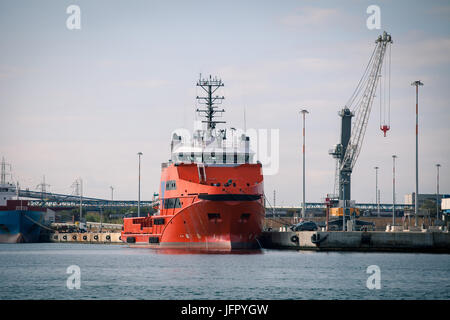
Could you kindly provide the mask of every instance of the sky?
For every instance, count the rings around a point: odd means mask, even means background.
[[[375,98],[361,152],[352,174],[352,198],[358,202],[375,202],[375,166],[379,167],[379,185],[382,203],[392,203],[392,155],[396,154],[396,203],[403,203],[405,194],[415,191],[415,89],[409,84],[419,79],[425,84],[419,91],[419,193],[436,193],[436,163],[440,164],[440,193],[450,193],[450,90],[450,3],[446,1],[214,1],[116,1],[89,0],[27,1],[0,0],[0,154],[12,165],[13,181],[18,180],[22,188],[36,190],[44,175],[50,192],[71,194],[73,181],[81,176],[84,196],[110,199],[113,185],[115,199],[135,200],[138,192],[138,152],[142,152],[142,200],[150,200],[158,190],[161,164],[169,159],[171,132],[178,128],[192,129],[195,115],[197,89],[195,85],[200,74],[218,76],[225,84],[224,118],[228,126],[243,128],[246,107],[246,128],[279,129],[279,171],[275,174],[265,176],[265,193],[271,200],[276,189],[276,205],[300,205],[302,192],[301,121],[299,111],[305,107],[309,111],[306,120],[306,202],[318,202],[333,191],[335,163],[327,151],[339,142],[340,122],[338,112],[345,104],[358,83],[375,45],[374,40],[385,30],[393,36],[392,54],[390,130],[385,138],[380,130],[379,101]],[[371,4],[381,8],[381,29],[368,30],[366,23],[369,15],[366,11]],[[80,29],[68,29],[66,8],[75,3],[81,10]]]

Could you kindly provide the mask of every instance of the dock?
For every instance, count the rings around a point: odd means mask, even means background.
[[[121,232],[109,232],[101,233],[85,232],[81,233],[80,231],[75,233],[53,233],[49,235],[49,242],[72,243],[85,243],[94,244],[123,243],[121,240]]]
[[[434,253],[450,253],[450,233],[447,231],[431,231],[427,229],[426,231],[344,231],[300,231],[296,232],[290,231],[264,231],[258,240],[264,249],[326,251],[388,252],[411,252]],[[87,232],[83,233],[54,233],[50,235],[49,242],[68,243],[107,244],[123,244],[120,236],[121,234],[117,232],[110,232],[100,233]]]
[[[374,252],[419,252],[442,253],[450,253],[450,235],[448,231],[438,231],[425,229],[418,231],[342,231],[301,231],[297,232],[289,231],[264,231],[260,238],[260,242],[263,248],[270,249],[283,249],[302,250],[325,251],[351,251]]]

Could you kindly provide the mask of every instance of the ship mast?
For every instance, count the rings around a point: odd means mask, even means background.
[[[197,81],[197,86],[202,88],[206,92],[206,96],[197,96],[196,98],[200,104],[204,105],[206,109],[197,109],[196,111],[203,114],[206,119],[201,122],[207,123],[207,127],[208,131],[215,129],[217,123],[225,123],[225,121],[218,121],[214,120],[216,113],[221,113],[226,111],[223,109],[218,109],[218,105],[222,103],[224,96],[213,95],[219,88],[224,86],[224,85],[221,79],[213,78],[210,74],[209,79],[202,78],[200,73],[200,78],[198,82]]]

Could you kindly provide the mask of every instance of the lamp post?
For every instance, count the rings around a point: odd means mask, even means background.
[[[441,165],[440,164],[436,164],[437,172],[437,187],[436,204],[436,219],[439,219],[439,169]]]
[[[380,214],[379,197],[378,188],[378,171],[379,167],[378,166],[374,167],[374,168],[376,172],[376,197],[377,211],[377,215],[379,218]]]
[[[394,227],[395,225],[395,206],[396,202],[395,197],[395,159],[398,157],[395,155],[392,156],[393,160],[393,205],[392,214],[393,219],[392,222]]]
[[[274,190],[273,193],[273,209],[272,216],[275,217],[275,213],[276,199],[276,190]]]
[[[104,207],[100,206],[100,233],[102,233],[103,227],[103,208]]]
[[[233,161],[234,163],[238,163],[237,156],[237,147],[234,142],[234,133],[236,130],[237,129],[233,127],[229,129],[233,130],[232,131],[232,137],[231,146],[233,150]]]
[[[112,207],[114,204],[113,205],[114,198],[113,194],[114,188],[113,186],[110,186],[111,192],[111,205],[110,209],[112,212]],[[113,210],[116,212],[117,214],[117,210]]]
[[[411,85],[416,87],[416,175],[415,206],[415,227],[419,226],[418,225],[418,173],[418,88],[419,86],[423,86],[423,84],[419,79],[418,81],[414,81]]]
[[[303,156],[303,194],[302,213],[302,218],[305,218],[306,216],[306,212],[305,193],[305,120],[306,114],[310,113],[305,109],[304,109],[299,112],[303,114],[303,134],[302,132],[303,138],[303,146],[302,150]]]
[[[80,190],[79,207],[80,205],[80,215],[79,219],[81,223],[82,220],[82,205],[83,189],[83,182],[81,178],[79,178]]]
[[[138,184],[138,217],[140,217],[140,187],[141,181],[140,183],[141,177],[141,157],[143,154],[142,152],[138,152],[139,164]]]

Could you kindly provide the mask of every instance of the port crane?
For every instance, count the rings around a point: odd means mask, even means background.
[[[329,152],[336,160],[336,165],[334,195],[330,196],[331,201],[335,203],[339,200],[338,206],[331,208],[330,214],[333,216],[346,216],[342,213],[350,211],[350,214],[358,214],[351,204],[351,175],[361,149],[371,110],[376,92],[377,86],[380,82],[380,129],[386,134],[390,127],[389,123],[386,123],[386,114],[386,100],[391,98],[386,98],[386,84],[389,83],[389,93],[390,91],[390,55],[392,40],[391,35],[385,32],[375,40],[376,45],[367,65],[363,75],[349,100],[339,113],[341,120],[341,130],[340,143],[334,146]],[[384,96],[381,87],[382,84],[383,64],[386,52],[389,53],[387,62],[384,69]],[[352,117],[356,118],[352,125]]]

